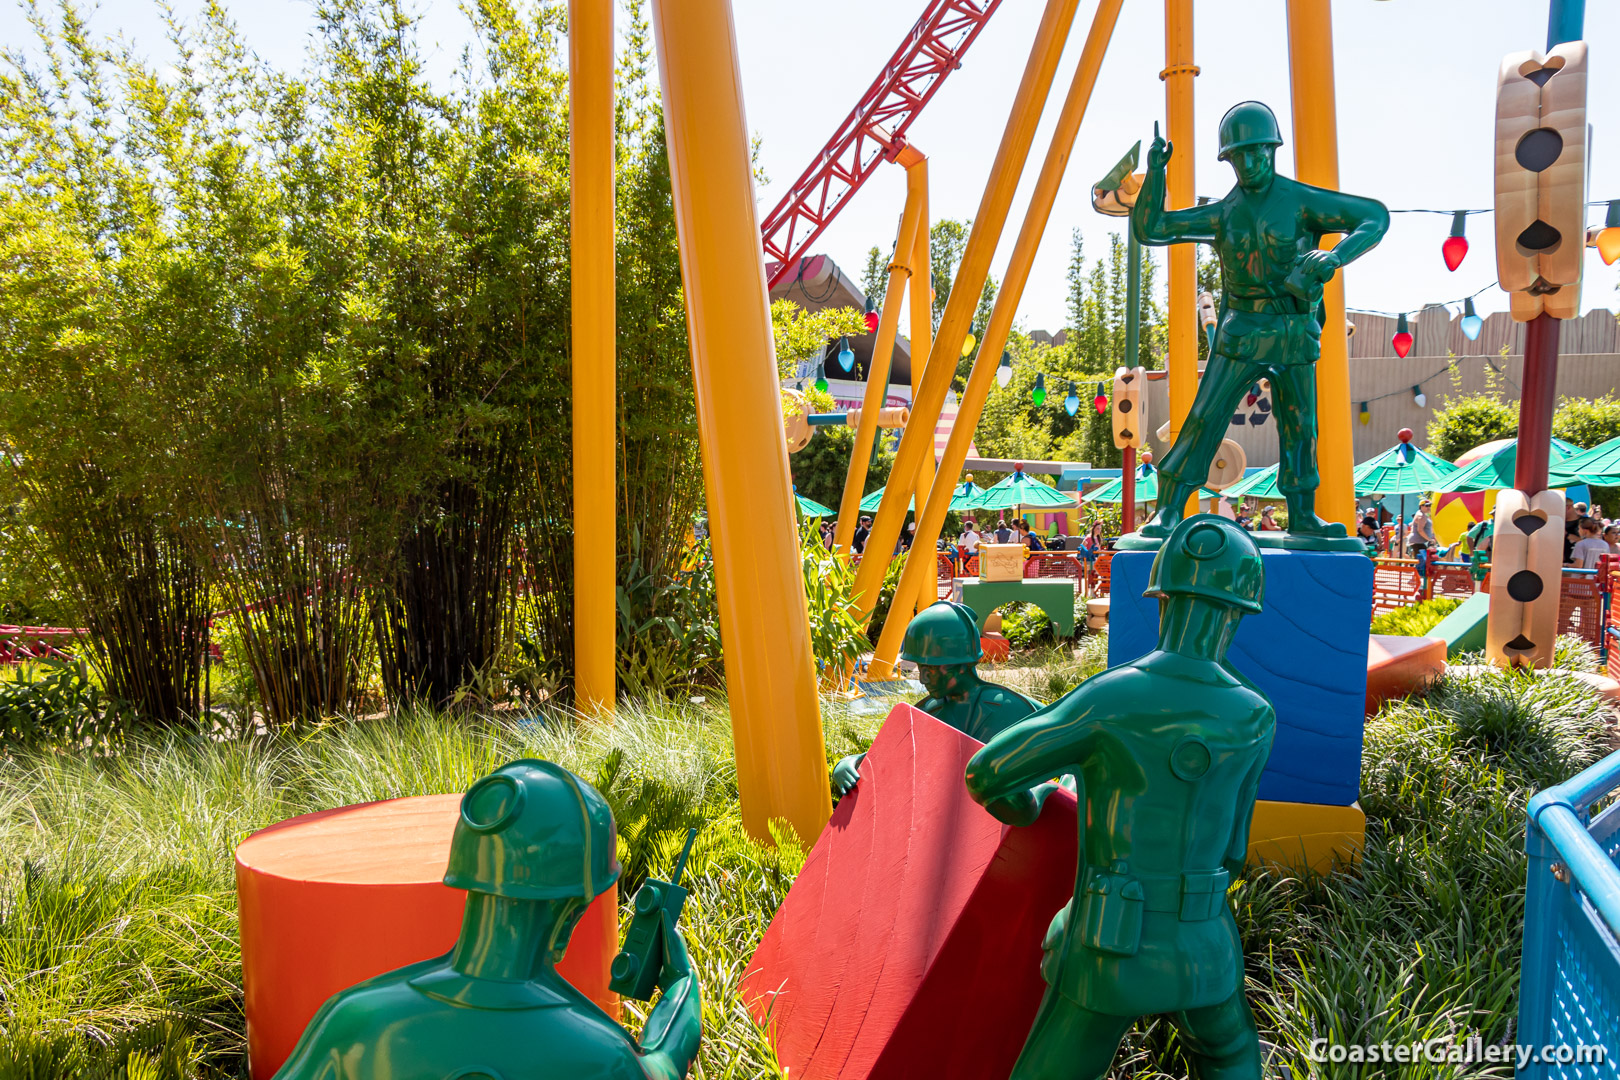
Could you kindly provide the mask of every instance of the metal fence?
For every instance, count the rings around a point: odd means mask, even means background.
[[[1620,803],[1612,803],[1594,816],[1589,810],[1620,788],[1620,755],[1619,751],[1566,782],[1538,793],[1529,803],[1526,842],[1528,864],[1517,1042],[1540,1058],[1518,1073],[1519,1080],[1608,1080],[1616,1075],[1620,1044],[1620,832]],[[1582,1047],[1605,1047],[1608,1061],[1559,1060]]]

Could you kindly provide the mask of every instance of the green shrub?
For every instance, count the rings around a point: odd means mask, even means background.
[[[856,567],[847,560],[828,551],[820,545],[812,522],[807,524],[800,543],[811,640],[815,660],[824,680],[841,685],[845,679],[844,671],[868,648],[867,632],[854,613],[852,598]]]
[[[1002,607],[1002,633],[1014,649],[1028,649],[1044,643],[1055,641],[1055,632],[1051,621],[1044,610],[1033,604],[1015,603]]]
[[[92,679],[84,662],[48,660],[19,665],[7,676],[0,672],[0,747],[34,746],[48,744],[83,744],[87,739],[99,744],[117,729],[124,714]]]
[[[1589,449],[1620,435],[1620,400],[1607,393],[1596,399],[1564,398],[1560,400],[1552,420],[1552,434],[1585,449]]]
[[[720,678],[721,648],[717,597],[709,541],[706,537],[689,552],[688,566],[672,575],[656,573],[644,563],[640,531],[631,532],[629,561],[619,571],[615,597],[618,611],[618,677],[625,693],[632,696],[670,693],[679,688],[715,684]],[[537,647],[531,644],[519,652],[539,674]]]
[[[1518,411],[1516,405],[1507,403],[1494,393],[1480,393],[1448,398],[1443,408],[1434,411],[1427,428],[1428,452],[1448,461],[1453,461],[1467,451],[1489,442],[1514,436],[1518,429]]]
[[[1371,624],[1371,633],[1376,634],[1411,636],[1424,636],[1464,601],[1449,597],[1438,597],[1401,607],[1374,617]]]

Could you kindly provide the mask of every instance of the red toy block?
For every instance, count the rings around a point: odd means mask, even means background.
[[[1046,987],[1039,974],[1041,940],[1053,916],[1073,895],[1077,857],[1076,801],[1067,791],[1054,792],[1035,826],[1005,827],[970,799],[962,779],[966,763],[982,744],[908,705],[894,707],[864,761],[858,786],[840,801],[742,977],[742,990],[756,1019],[768,1025],[780,1061],[796,1080],[878,1080],[912,1078],[978,1080],[1010,1074]]]

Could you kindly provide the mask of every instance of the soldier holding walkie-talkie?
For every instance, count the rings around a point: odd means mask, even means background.
[[[330,998],[313,1019],[276,1080],[637,1080],[680,1080],[698,1053],[702,1003],[686,946],[675,927],[686,893],[678,884],[650,880],[637,895],[636,915],[627,946],[614,963],[615,990],[624,972],[630,996],[646,999],[655,988],[663,990],[638,1041],[556,971],[572,932],[591,901],[614,885],[620,874],[612,812],[599,792],[567,770],[548,761],[525,759],[509,763],[475,783],[463,798],[444,884],[469,892],[463,929],[450,953],[367,980]]]

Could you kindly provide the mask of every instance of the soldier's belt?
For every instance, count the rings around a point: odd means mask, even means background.
[[[1136,878],[1143,888],[1144,910],[1154,912],[1177,913],[1184,922],[1202,921],[1217,917],[1225,907],[1225,896],[1231,877],[1224,868],[1210,871],[1193,871],[1173,876],[1140,876]]]
[[[1244,297],[1229,295],[1223,299],[1227,310],[1259,314],[1308,314],[1309,310],[1294,294],[1284,293],[1254,297]]]
[[[1229,304],[1219,329],[1215,343],[1215,353],[1230,359],[1266,366],[1309,365],[1319,357],[1321,330],[1313,315],[1291,311],[1238,309]],[[1250,303],[1280,304],[1280,301],[1265,300]]]

